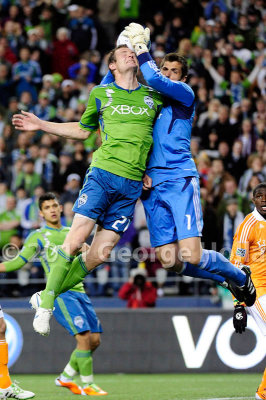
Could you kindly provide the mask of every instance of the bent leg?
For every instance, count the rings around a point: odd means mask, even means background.
[[[226,280],[220,275],[211,273],[207,271],[201,269],[196,266],[191,264],[187,262],[182,262],[182,251],[176,243],[172,243],[162,246],[156,248],[156,253],[163,267],[169,271],[173,271],[177,273],[177,274],[181,274],[185,276],[195,277],[205,279],[209,279],[214,281],[218,283],[222,283]],[[183,254],[187,254],[189,251],[183,249]],[[197,248],[197,243],[193,246]]]
[[[63,245],[59,248],[54,260],[50,262],[51,266],[47,281],[46,288],[42,293],[42,299],[41,308],[52,309],[54,305],[54,300],[59,293],[69,270],[74,256],[80,249],[92,230],[95,224],[95,221],[89,218],[76,214],[73,220],[73,223]]]
[[[246,274],[235,266],[227,259],[221,254],[215,251],[211,250],[203,250],[201,246],[200,238],[198,237],[184,239],[179,241],[180,250],[183,261],[187,262],[198,267],[203,270],[211,273],[220,275],[234,282],[236,285],[241,286],[245,285],[246,279]]]

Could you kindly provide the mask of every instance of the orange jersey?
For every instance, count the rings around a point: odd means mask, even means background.
[[[232,249],[230,261],[239,268],[243,264],[250,267],[252,279],[257,291],[257,297],[259,297],[266,294],[266,220],[260,215],[256,209],[252,213],[248,214],[242,223],[238,227],[234,237],[233,247]]]

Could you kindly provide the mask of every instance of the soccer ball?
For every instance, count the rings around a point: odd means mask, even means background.
[[[30,302],[32,308],[36,310],[40,307],[41,303],[41,292],[43,291],[39,291],[39,292],[34,293],[31,297],[29,301],[29,304]]]
[[[117,47],[121,45],[127,45],[127,46],[130,50],[134,51],[133,46],[132,46],[130,41],[128,37],[124,36],[123,33],[120,33],[119,37],[118,37],[116,45]]]

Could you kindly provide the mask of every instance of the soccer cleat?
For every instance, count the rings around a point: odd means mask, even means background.
[[[85,387],[83,387],[83,391],[84,391],[86,395],[103,395],[107,395],[108,393],[104,391],[97,385],[93,383]]]
[[[33,398],[36,395],[33,392],[24,390],[17,385],[16,383],[12,383],[8,388],[4,389],[1,389],[0,387],[0,399],[4,399],[11,398],[20,400],[24,400]]]
[[[250,307],[255,303],[256,299],[256,290],[250,275],[251,275],[250,269],[246,266],[244,266],[240,269],[246,274],[246,280],[245,285],[240,287],[236,285],[232,282],[226,281],[227,283],[227,287],[236,299],[240,302],[245,302],[246,306]]]
[[[255,399],[258,400],[266,400],[266,391],[260,392],[262,391],[257,390],[257,392],[255,394]]]
[[[84,395],[86,395],[82,388],[75,383],[74,381],[70,381],[64,382],[60,379],[60,376],[56,378],[55,381],[56,386],[68,388],[73,394]]]
[[[39,307],[36,311],[35,316],[33,322],[33,327],[35,331],[41,335],[46,336],[48,336],[50,332],[50,329],[49,322],[52,315],[52,310]]]
[[[40,307],[41,303],[41,292],[43,291],[39,291],[39,292],[34,293],[31,297],[29,301],[29,302],[31,305],[32,309],[38,310],[37,309]]]

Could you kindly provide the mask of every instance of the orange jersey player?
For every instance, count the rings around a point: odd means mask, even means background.
[[[253,212],[249,214],[239,226],[235,234],[231,256],[231,262],[237,266],[247,265],[250,267],[252,280],[256,289],[257,297],[253,306],[247,308],[249,312],[254,319],[266,339],[266,181],[256,187],[253,192],[253,201],[255,208]],[[244,304],[234,299],[235,307],[233,321],[236,332],[241,333],[245,331],[247,321],[247,317]],[[262,381],[255,395],[256,400],[262,399],[266,400],[266,370],[265,368]]]

